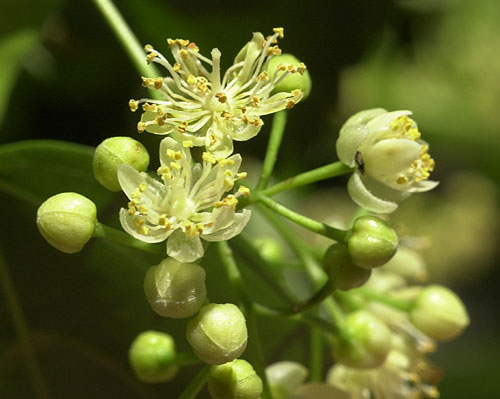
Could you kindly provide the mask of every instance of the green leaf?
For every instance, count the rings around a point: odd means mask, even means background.
[[[106,205],[114,195],[107,191],[98,184],[93,175],[92,169],[93,147],[59,141],[38,140],[12,143],[0,146],[0,190],[31,204],[37,206],[47,198],[60,192],[77,192],[90,198],[98,207]]]
[[[9,98],[17,78],[20,69],[20,65],[24,55],[38,42],[38,36],[36,31],[31,29],[27,29],[15,33],[0,40],[0,125],[1,125],[9,102]]]

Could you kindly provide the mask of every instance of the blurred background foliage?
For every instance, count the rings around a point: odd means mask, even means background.
[[[498,387],[500,348],[498,241],[499,219],[498,184],[500,180],[500,84],[500,3],[495,0],[380,0],[287,2],[283,1],[213,2],[194,0],[186,4],[156,0],[123,0],[115,2],[142,43],[149,43],[166,52],[166,37],[190,38],[206,53],[215,46],[221,49],[226,66],[254,31],[270,32],[274,26],[285,26],[284,52],[293,53],[308,65],[313,81],[312,97],[292,110],[276,170],[278,180],[334,160],[337,131],[347,116],[363,108],[411,109],[438,165],[434,177],[442,182],[436,191],[410,198],[391,219],[404,236],[418,237],[433,280],[450,286],[464,297],[473,322],[463,337],[453,343],[441,345],[434,359],[447,373],[441,386],[442,398],[499,399]],[[136,334],[146,329],[158,329],[175,334],[180,351],[188,349],[183,337],[185,322],[163,320],[151,311],[142,292],[142,278],[148,266],[158,263],[159,258],[95,239],[79,255],[65,255],[48,246],[39,235],[34,222],[37,207],[46,197],[62,191],[77,191],[97,202],[99,220],[117,226],[117,210],[126,201],[122,194],[109,194],[93,178],[91,170],[92,149],[105,138],[118,135],[137,137],[135,127],[138,115],[128,112],[127,100],[145,95],[136,71],[91,1],[36,0],[2,0],[0,7],[0,198],[3,205],[0,245],[29,325],[50,398],[131,398],[176,397],[196,370],[183,370],[173,383],[149,387],[135,380],[127,366],[127,348]],[[0,398],[31,398],[35,396],[3,289],[0,294]],[[351,205],[345,194],[343,178],[336,182],[326,181],[313,188],[284,199],[298,207],[311,203],[308,214],[328,220],[339,211],[349,214]],[[266,353],[270,362],[286,358],[307,361],[306,330],[281,321],[264,325],[261,335],[277,337],[266,341]],[[202,263],[208,270],[208,290],[211,301],[231,301],[232,295],[219,269],[215,251],[210,251]],[[263,157],[270,119],[258,138],[238,145],[246,159]],[[258,290],[260,302],[276,302],[273,291],[261,286],[251,268],[244,268],[249,284]],[[155,151],[159,138],[143,135],[139,140]],[[271,233],[256,221],[248,232],[264,236]]]

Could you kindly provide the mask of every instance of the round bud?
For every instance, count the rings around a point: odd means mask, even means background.
[[[174,340],[170,335],[154,331],[147,331],[138,335],[132,343],[129,352],[129,361],[137,378],[145,382],[155,383],[156,382],[164,382],[174,378],[178,370],[178,366],[173,364],[176,356]]]
[[[145,147],[139,142],[129,137],[112,137],[105,140],[97,146],[94,154],[93,163],[93,169],[94,175],[97,181],[106,188],[111,191],[120,191],[121,187],[118,180],[117,173],[118,166],[122,164],[130,165],[140,172],[145,171],[149,164],[149,155]]]
[[[294,391],[304,382],[307,377],[308,373],[307,369],[300,364],[292,361],[281,361],[268,366],[265,371],[272,394],[273,399],[288,399]]]
[[[150,267],[146,274],[144,282],[144,288],[146,297],[155,312],[164,317],[181,318],[189,317],[197,313],[206,298],[205,271],[202,267],[194,263],[182,263],[177,261],[172,258],[166,258],[158,265]]]
[[[371,269],[382,265],[388,262],[396,252],[398,244],[398,237],[396,233],[388,223],[377,217],[368,215],[360,217],[355,221],[351,231],[351,235],[347,244],[353,263],[358,266]]]
[[[322,264],[330,279],[336,289],[347,290],[361,286],[367,282],[371,274],[371,270],[359,267],[353,264],[350,254],[346,246],[342,244],[337,243],[330,246],[323,257]]]
[[[207,381],[208,385],[208,389],[211,395],[215,399],[259,399],[263,389],[261,378],[256,373],[251,364],[244,360],[237,359],[227,363],[212,367]]]
[[[42,236],[46,239],[49,244],[63,252],[68,253],[74,253],[79,252],[92,236],[97,222],[96,215],[97,210],[95,204],[87,198],[77,193],[68,192],[55,195],[49,198],[38,208],[37,215],[37,226]]]
[[[230,303],[226,304],[210,304],[203,306],[197,316],[190,320],[187,326],[187,339],[196,355],[205,362],[211,364],[222,364],[233,360],[241,355],[246,347],[248,335],[245,318],[237,306],[233,304]]]
[[[289,75],[276,85],[272,92],[274,94],[281,92],[290,92],[299,88],[303,93],[303,99],[307,98],[311,91],[312,82],[307,68],[303,73],[297,72],[289,74]],[[286,66],[291,65],[297,67],[302,63],[296,57],[290,54],[283,54],[271,58],[268,65],[267,70],[271,78],[272,78],[279,64]],[[278,76],[285,72],[278,71]]]
[[[334,351],[334,355],[337,361],[347,366],[355,368],[373,368],[379,366],[384,362],[391,347],[391,333],[387,325],[368,311],[357,311],[352,313],[346,318],[344,326],[340,334],[335,340]]]
[[[470,321],[468,314],[463,303],[457,295],[447,288],[439,285],[433,285],[427,287],[422,290],[416,299],[410,312],[410,319],[416,327],[431,338],[442,340],[450,340],[458,336],[468,325]]]

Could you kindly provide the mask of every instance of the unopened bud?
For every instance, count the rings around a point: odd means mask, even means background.
[[[208,379],[208,389],[211,395],[215,399],[259,399],[263,389],[261,378],[256,373],[251,364],[244,360],[237,359],[230,362],[212,367]]]
[[[416,299],[410,312],[410,319],[415,326],[425,334],[432,338],[445,341],[450,340],[461,334],[463,330],[467,327],[470,321],[468,314],[463,303],[457,295],[446,287],[435,285],[424,288]]]
[[[330,279],[333,284],[334,288],[342,290],[349,290],[361,286],[367,282],[371,274],[371,270],[357,266],[353,263],[347,247],[345,245],[337,243],[330,246],[323,257],[322,264]]]
[[[298,363],[290,361],[281,361],[268,366],[265,371],[267,379],[272,393],[273,399],[288,399],[291,395],[305,380],[307,378],[308,372],[305,367]]]
[[[387,325],[368,311],[357,311],[352,313],[346,318],[344,326],[338,337],[335,338],[334,355],[337,361],[349,367],[366,369],[376,367],[380,365],[384,362],[391,347],[391,333]]]
[[[137,378],[145,382],[155,383],[168,381],[175,377],[179,367],[173,364],[176,356],[174,340],[170,335],[154,331],[147,331],[138,335],[132,343],[129,352],[129,361]]]
[[[352,233],[347,244],[353,263],[361,267],[370,269],[381,266],[389,261],[396,252],[398,244],[398,236],[392,227],[385,221],[377,217],[368,215],[357,218],[352,228]]]
[[[68,253],[74,253],[79,252],[92,236],[97,222],[96,215],[97,210],[95,205],[91,200],[79,194],[70,192],[55,195],[46,200],[39,208],[37,214],[37,226],[42,236],[46,239],[49,244],[63,252]]]
[[[222,364],[233,360],[241,355],[246,347],[248,337],[248,333],[245,319],[238,307],[233,304],[229,303],[227,304],[211,304],[203,306],[197,316],[190,320],[187,326],[187,339],[196,355],[205,362],[211,364]]]
[[[293,65],[295,73],[291,73],[275,86],[271,94],[282,92],[290,92],[297,89],[301,90],[303,93],[303,99],[307,98],[311,91],[312,82],[308,71],[305,67],[294,55],[288,54],[283,54],[272,57],[269,62],[267,70],[271,78],[276,72],[278,77],[285,72],[283,71],[278,71],[277,68],[280,64],[284,66]]]
[[[121,189],[117,175],[118,166],[123,164],[130,165],[140,172],[145,171],[149,164],[149,155],[145,147],[139,142],[129,137],[112,137],[105,140],[97,146],[94,154],[93,163],[93,169],[94,175],[97,181],[106,188],[111,191],[120,191]]]
[[[203,268],[197,264],[193,263],[181,263],[171,258],[166,258],[158,265],[151,267],[146,274],[144,282],[144,288],[146,297],[155,312],[164,317],[181,318],[189,317],[195,314],[202,305],[206,297],[206,293],[205,278],[206,274]]]

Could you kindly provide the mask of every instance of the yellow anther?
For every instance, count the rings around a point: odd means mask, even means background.
[[[233,116],[230,112],[224,111],[222,112],[221,113],[221,117],[227,120],[232,120],[233,118]]]
[[[396,181],[399,184],[404,185],[402,184],[407,184],[409,181],[408,177],[404,176],[399,176]]]
[[[248,187],[241,185],[240,187],[239,185],[238,192],[241,193],[247,199],[250,194],[250,189]]]
[[[178,72],[180,70],[181,66],[179,63],[175,63],[173,66],[173,70],[176,72]]]
[[[170,173],[170,169],[166,166],[160,166],[157,170],[157,174],[161,176],[166,175]]]
[[[155,104],[144,103],[142,107],[143,111],[147,111],[156,112],[158,111],[158,113],[160,116],[162,112],[163,113],[164,112],[159,109],[157,111],[157,105]]]
[[[236,162],[232,159],[220,159],[218,162],[220,167],[231,166],[233,166],[235,163]]]
[[[148,208],[147,207],[143,205],[139,205],[137,208],[137,209],[142,215],[146,215],[148,211]]]
[[[190,74],[187,79],[187,83],[190,85],[195,85],[197,81],[196,80],[195,76],[192,74]]]
[[[129,99],[129,107],[132,112],[135,112],[138,108],[138,102],[135,100],[131,99],[130,101]]]
[[[154,50],[153,46],[149,44],[147,44],[144,46],[144,50],[147,52],[150,52]]]
[[[182,142],[184,148],[192,148],[194,145],[192,140],[185,140],[187,141],[183,141],[183,144]]]
[[[184,59],[185,57],[185,59],[189,57],[189,54],[187,50],[183,49],[180,50],[180,54]]]
[[[291,64],[287,66],[287,71],[291,73],[295,73],[297,72],[296,67],[292,64]]]
[[[202,157],[203,161],[204,161],[211,164],[215,164],[216,163],[216,159],[213,154],[212,154],[208,152],[203,152]]]
[[[242,112],[241,113],[245,114],[247,112],[247,108],[244,106],[240,106],[236,108],[238,109]]]
[[[168,219],[166,214],[162,214],[159,218],[158,223],[158,225],[165,227],[166,229],[170,229],[171,225],[171,223]]]
[[[258,82],[265,80],[268,80],[269,78],[269,73],[266,71],[265,71],[261,73],[257,76],[256,81],[257,79],[257,83]]]
[[[223,92],[219,92],[215,94],[215,96],[218,100],[219,102],[224,103],[227,101],[227,97]]]
[[[181,122],[177,127],[177,128],[180,132],[185,133],[186,129],[188,125],[188,123],[186,122]]]
[[[148,235],[149,231],[149,228],[145,226],[141,226],[136,229],[136,230],[139,234],[144,235]]]
[[[134,190],[130,195],[130,196],[132,200],[136,200],[137,198],[137,202],[138,204],[138,199],[139,201],[142,195],[140,191],[138,190]]]
[[[136,209],[135,207],[130,205],[130,204],[129,202],[128,213],[131,217],[132,216],[136,213]]]
[[[153,79],[153,82],[155,89],[160,89],[163,85],[163,79],[162,77],[158,77],[158,78]]]
[[[170,165],[170,167],[174,169],[179,170],[181,169],[181,165],[179,163],[175,162],[171,162]]]
[[[187,47],[191,50],[196,51],[194,52],[199,52],[199,47],[193,42],[191,42]]]
[[[142,81],[142,86],[144,87],[148,87],[153,84],[153,79],[145,77],[141,77]]]
[[[234,186],[234,179],[231,178],[226,176],[224,179],[224,187],[226,192],[231,190]]]
[[[240,179],[245,179],[247,176],[247,172],[239,172],[241,173],[237,173],[237,178]]]
[[[291,90],[293,91],[291,92],[294,97],[296,97],[302,94],[302,90],[298,89],[293,89],[295,90]]]
[[[284,71],[282,72],[286,71],[286,67],[285,65],[280,63],[280,65],[279,63],[276,67],[277,70],[282,71]]]
[[[216,137],[214,136],[216,135],[211,134],[209,135],[210,143],[211,145],[215,145],[217,141]]]
[[[137,228],[145,225],[145,220],[143,218],[139,217],[134,217],[133,222],[135,227]]]
[[[233,176],[233,172],[232,171],[228,169],[228,170],[225,171],[225,175],[229,177],[232,177]]]
[[[304,63],[300,63],[298,66],[297,71],[302,75],[304,74],[307,68],[305,64]]]
[[[181,151],[176,151],[171,149],[167,149],[166,154],[167,157],[171,159],[178,160],[182,159],[182,155]]]
[[[280,48],[276,45],[275,45],[268,48],[267,55],[281,55],[282,52]]]
[[[277,33],[279,34],[279,38],[284,38],[284,28],[282,27],[275,27],[277,28],[273,28],[273,32]]]
[[[146,124],[143,122],[138,122],[137,125],[137,129],[139,133],[143,133],[144,132],[146,128]]]
[[[156,56],[157,58],[157,53],[155,51],[151,51],[146,57],[146,60],[149,65],[153,60]]]
[[[252,105],[253,107],[257,107],[260,103],[260,100],[257,96],[253,96],[252,99]]]
[[[167,115],[162,115],[155,118],[156,125],[157,123],[159,126],[163,126],[165,123],[166,118],[167,120]]]
[[[143,192],[147,189],[147,183],[143,182],[141,184],[140,182],[139,188],[138,186],[140,192],[142,193]]]
[[[295,106],[295,102],[293,100],[289,100],[286,105],[286,108],[289,109],[293,108]]]

